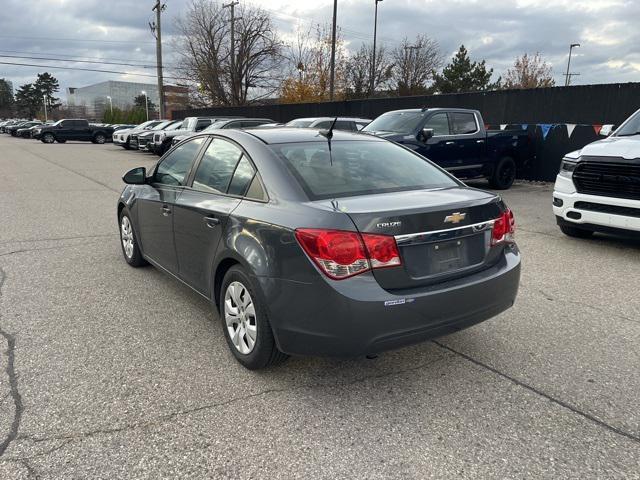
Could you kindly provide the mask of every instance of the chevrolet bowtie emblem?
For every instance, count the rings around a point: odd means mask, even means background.
[[[445,223],[451,223],[455,224],[459,223],[465,219],[466,215],[466,213],[455,212],[450,215],[446,216],[444,220]]]

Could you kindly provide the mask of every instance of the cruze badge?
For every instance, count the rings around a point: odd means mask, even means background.
[[[377,223],[376,226],[378,228],[382,228],[397,227],[401,226],[402,222],[400,221],[397,221],[393,222],[385,222]]]
[[[465,219],[466,217],[466,213],[455,212],[450,215],[446,216],[444,220],[445,223],[451,223],[455,224],[459,223]]]

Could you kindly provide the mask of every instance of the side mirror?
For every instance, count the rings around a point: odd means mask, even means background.
[[[124,183],[132,185],[141,185],[146,183],[146,167],[137,167],[127,172],[122,178]]]
[[[434,136],[434,130],[430,128],[423,128],[421,132],[422,141],[426,142]]]

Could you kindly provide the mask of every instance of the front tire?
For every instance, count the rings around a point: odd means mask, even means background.
[[[583,229],[581,228],[577,228],[565,225],[560,225],[560,230],[566,235],[570,237],[576,238],[587,239],[592,237],[594,233],[592,230]]]
[[[131,266],[136,268],[148,264],[141,254],[129,214],[128,210],[123,210],[120,215],[120,235],[122,251],[126,262]]]
[[[266,310],[253,285],[252,281],[243,268],[239,266],[233,266],[226,274],[221,285],[220,296],[220,315],[225,337],[232,353],[239,362],[245,367],[252,370],[260,369],[283,362],[289,357],[278,350]]]
[[[98,133],[94,135],[93,139],[93,143],[98,144],[103,144],[106,142],[106,138],[104,134],[100,133]]]
[[[516,164],[512,157],[505,156],[499,160],[489,181],[491,188],[499,190],[505,190],[510,188],[515,181],[516,173]]]
[[[55,136],[51,133],[47,133],[43,134],[41,139],[43,143],[51,144],[55,142]]]

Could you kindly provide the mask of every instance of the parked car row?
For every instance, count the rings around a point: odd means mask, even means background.
[[[74,141],[90,141],[94,143],[101,144],[106,142],[111,139],[113,132],[117,131],[124,128],[129,128],[133,125],[113,124],[99,124],[91,123],[85,119],[62,119],[55,122],[54,121],[42,122],[38,120],[8,120],[0,123],[0,132],[7,133],[17,137],[38,139],[45,143],[52,143],[56,142],[63,143],[69,140]]]

